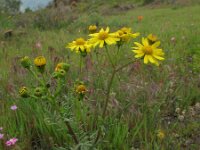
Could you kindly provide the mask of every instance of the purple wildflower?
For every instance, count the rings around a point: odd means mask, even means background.
[[[19,140],[16,138],[11,138],[10,140],[6,141],[6,145],[8,146],[12,146],[16,144],[15,143]]]
[[[14,105],[9,108],[12,110],[16,110],[18,107],[15,105]]]
[[[0,132],[0,140],[3,139],[4,135],[5,134],[1,134]]]

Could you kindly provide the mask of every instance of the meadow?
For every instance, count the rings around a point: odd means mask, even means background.
[[[189,5],[153,5],[125,7],[131,5],[127,4],[101,4],[89,6],[83,3],[79,4],[66,15],[60,15],[60,11],[50,10],[43,10],[16,15],[0,14],[0,21],[1,30],[0,39],[0,150],[8,149],[23,150],[60,150],[77,149],[87,150],[91,149],[116,150],[200,150],[200,144],[200,27],[200,5],[196,3]],[[68,44],[80,37],[87,39],[91,38],[88,28],[91,25],[97,25],[97,33],[103,28],[109,27],[112,33],[124,27],[131,28],[133,33],[140,32],[139,36],[132,38],[121,45],[107,44],[102,47],[96,46],[87,51],[76,53],[76,50],[71,51]],[[147,37],[150,33],[155,35],[161,43],[159,47],[163,50],[165,59],[158,66],[152,63],[144,64],[144,58],[136,58],[133,52],[134,42],[141,43],[143,37]],[[16,143],[7,147],[6,142],[13,138],[17,138]],[[41,60],[34,60],[39,56],[44,56]],[[6,34],[12,28],[12,34]],[[38,65],[42,62],[45,67]],[[64,66],[58,64],[63,62]]]

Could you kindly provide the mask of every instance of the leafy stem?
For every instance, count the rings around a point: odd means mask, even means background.
[[[114,68],[110,79],[108,85],[107,89],[106,98],[104,106],[102,115],[103,121],[103,123],[106,116],[107,107],[109,102],[110,97],[110,93],[111,89],[116,73],[125,68],[134,62],[135,61],[131,61],[127,63],[115,69]],[[95,145],[97,143],[101,133],[100,127],[97,133],[97,136],[94,142]]]
[[[29,70],[30,72],[36,79],[41,85],[45,87],[45,83],[42,81],[40,79],[34,71],[30,68]]]

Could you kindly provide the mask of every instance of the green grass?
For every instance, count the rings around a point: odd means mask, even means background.
[[[20,98],[18,94],[18,89],[24,85],[30,88],[34,88],[37,84],[30,74],[22,68],[19,62],[19,58],[26,55],[30,56],[32,60],[38,55],[44,55],[47,59],[47,72],[45,75],[46,81],[49,81],[50,75],[53,71],[57,63],[61,61],[68,62],[71,66],[66,79],[66,86],[63,90],[59,100],[64,113],[64,118],[69,120],[79,140],[82,149],[88,149],[92,147],[94,149],[130,149],[136,148],[149,150],[150,149],[160,150],[161,149],[190,149],[199,150],[198,138],[200,126],[198,113],[194,116],[190,115],[189,108],[194,106],[199,100],[200,95],[199,90],[200,50],[200,38],[198,37],[200,32],[200,5],[195,6],[171,8],[172,7],[152,9],[148,6],[128,11],[123,11],[119,13],[115,13],[102,16],[102,12],[93,14],[84,13],[78,16],[77,20],[73,21],[58,29],[47,29],[43,30],[33,27],[31,23],[25,28],[21,29],[15,26],[15,22],[22,18],[22,16],[15,16],[10,19],[4,16],[0,18],[0,24],[2,28],[0,51],[0,66],[1,70],[0,75],[0,126],[4,127],[5,138],[17,137],[19,140],[15,148],[27,150],[34,148],[48,150],[78,149],[67,129],[66,125],[58,112],[56,111],[44,101],[37,101],[31,98],[25,99]],[[80,78],[79,69],[79,56],[65,48],[66,44],[77,38],[82,36],[87,38],[87,26],[97,21],[101,27],[109,26],[113,32],[124,25],[130,27],[135,31],[140,32],[141,36],[134,41],[140,41],[142,36],[146,36],[150,33],[156,34],[161,41],[161,45],[166,54],[166,59],[160,67],[145,65],[140,60],[122,71],[118,73],[111,88],[111,94],[106,117],[104,122],[101,115],[106,95],[106,90],[111,74],[111,66],[106,58],[105,49],[99,50],[98,58],[93,51],[90,56],[92,59],[93,67],[86,68],[84,63],[82,77],[89,90],[84,101],[78,101],[77,97],[73,95],[73,89],[75,81]],[[121,59],[118,64],[125,64],[129,58],[134,58],[131,49],[133,41],[122,47],[118,55]],[[184,121],[179,121],[175,109],[178,107],[186,111]],[[3,38],[3,31],[10,28],[14,28],[14,35],[8,39]],[[159,140],[156,135],[158,129],[162,129],[166,135],[163,140]],[[101,135],[97,144],[93,146],[93,142],[100,127]],[[12,104],[17,104],[18,109],[15,113],[9,109]],[[36,42],[40,42],[43,47],[39,50],[34,47]],[[115,46],[112,46],[108,49],[114,58]],[[136,21],[139,15],[145,16],[141,22]],[[0,149],[5,149],[4,140],[0,145]],[[171,41],[171,37],[175,37],[175,42]],[[21,30],[26,34],[20,34]],[[188,145],[188,141],[192,141]]]

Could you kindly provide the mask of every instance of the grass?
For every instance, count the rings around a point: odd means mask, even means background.
[[[75,144],[63,119],[67,118],[78,138],[82,149],[158,149],[191,149],[198,150],[200,145],[199,140],[199,109],[197,106],[200,97],[199,88],[199,72],[200,68],[199,61],[200,38],[198,38],[200,31],[200,5],[195,6],[167,8],[159,8],[153,9],[146,6],[127,11],[123,11],[119,13],[107,14],[102,12],[93,14],[84,13],[65,27],[57,29],[47,29],[43,30],[33,27],[29,23],[27,27],[21,29],[15,26],[15,22],[22,17],[20,16],[9,18],[5,16],[0,17],[3,32],[5,29],[14,28],[14,34],[11,38],[5,39],[1,33],[0,58],[0,66],[1,70],[0,77],[0,93],[1,99],[0,104],[0,126],[4,127],[4,131],[6,138],[17,137],[19,140],[13,149],[50,149],[54,150],[73,149],[79,149],[77,144]],[[96,23],[97,17],[99,21],[99,26],[110,26],[111,30],[114,31],[123,26],[131,27],[134,31],[140,32],[141,36],[134,41],[140,41],[141,37],[153,33],[157,35],[161,41],[161,45],[165,52],[166,59],[160,67],[145,65],[139,61],[117,73],[112,86],[108,106],[108,110],[104,122],[101,115],[106,97],[107,86],[112,73],[110,64],[106,58],[105,49],[100,50],[97,56],[93,51],[83,65],[83,70],[81,79],[85,82],[89,91],[83,101],[78,101],[77,97],[73,94],[73,88],[76,80],[80,79],[79,68],[79,59],[78,55],[64,48],[67,43],[80,36],[87,37],[87,28],[89,24]],[[23,99],[18,96],[18,89],[24,85],[30,88],[34,88],[37,84],[30,74],[22,68],[19,62],[19,58],[26,55],[32,57],[32,59],[38,55],[43,55],[48,59],[47,70],[45,77],[46,81],[54,82],[49,79],[49,75],[54,69],[57,63],[61,61],[68,62],[71,66],[66,79],[66,86],[63,90],[61,95],[58,99],[64,112],[64,116],[60,116],[59,112],[54,110],[53,106],[49,105],[45,102],[37,101],[31,98]],[[119,65],[127,63],[129,58],[134,58],[131,49],[133,42],[123,46],[118,55],[121,59],[117,62]],[[166,137],[162,140],[158,140],[157,133],[161,128],[164,132]],[[99,130],[101,134],[97,144],[93,145],[93,142],[98,132]],[[186,111],[183,122],[178,117],[184,109]],[[18,109],[14,112],[10,110],[10,106],[14,104],[18,105]],[[140,22],[136,21],[139,14],[145,18]],[[0,149],[6,149],[4,142],[6,142],[1,140]],[[115,53],[114,45],[109,48],[110,53]],[[35,45],[38,41],[43,46],[37,49]],[[181,108],[180,114],[175,112],[176,108]],[[192,115],[191,110],[196,112]],[[20,34],[22,29],[24,34]]]

